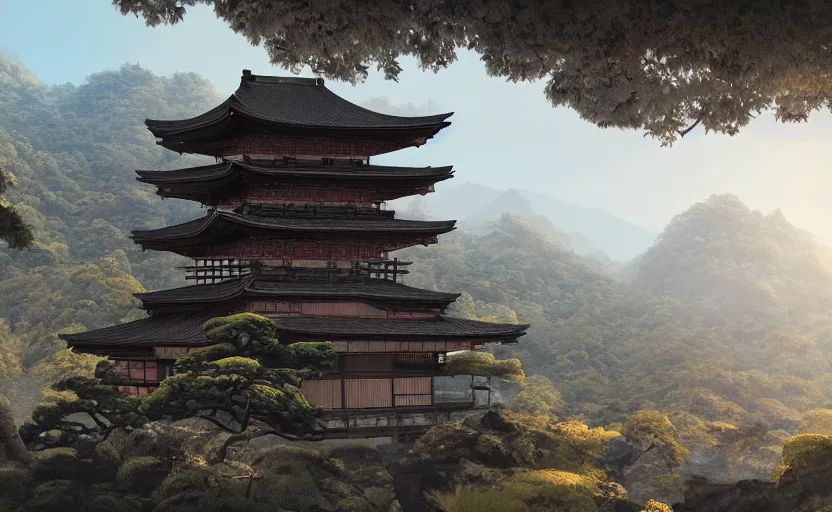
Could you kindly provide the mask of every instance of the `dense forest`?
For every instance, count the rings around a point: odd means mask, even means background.
[[[495,356],[520,358],[530,379],[526,389],[507,383],[501,391],[506,403],[565,423],[553,432],[524,423],[537,434],[572,440],[563,428],[584,428],[598,444],[611,432],[637,432],[645,411],[661,411],[679,444],[645,454],[619,476],[633,500],[682,501],[690,478],[701,477],[723,482],[772,478],[789,437],[801,433],[832,435],[832,253],[776,212],[767,215],[750,210],[736,196],[712,196],[675,217],[650,249],[625,265],[609,265],[569,248],[555,225],[541,229],[541,221],[508,214],[478,231],[459,230],[443,237],[438,245],[401,251],[397,256],[418,262],[405,282],[412,286],[465,292],[452,311],[462,317],[529,323],[533,328],[517,347],[494,348]],[[26,251],[0,248],[0,391],[9,398],[16,421],[22,424],[38,403],[54,402],[65,395],[49,386],[70,375],[92,376],[97,359],[67,351],[57,335],[141,318],[133,292],[183,285],[179,257],[138,250],[126,236],[131,228],[158,227],[179,222],[199,214],[194,204],[160,198],[134,179],[133,169],[168,169],[195,163],[196,157],[179,157],[156,146],[142,123],[146,117],[169,118],[189,116],[214,106],[218,96],[207,81],[191,73],[162,78],[134,65],[93,75],[83,85],[46,86],[22,66],[0,54],[0,168],[15,177],[5,197],[34,231],[34,245]],[[442,431],[417,446],[425,453]]]

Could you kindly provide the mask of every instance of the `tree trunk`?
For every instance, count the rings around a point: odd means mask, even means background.
[[[32,459],[25,445],[20,437],[12,412],[10,403],[4,396],[0,395],[0,455],[5,455],[6,459],[27,465],[31,465]]]

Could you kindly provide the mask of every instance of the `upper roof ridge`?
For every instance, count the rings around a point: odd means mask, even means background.
[[[292,76],[280,76],[258,75],[252,74],[250,70],[244,69],[242,73],[241,82],[251,82],[271,84],[287,84],[310,85],[315,85],[324,86],[324,79],[319,77],[311,78]]]

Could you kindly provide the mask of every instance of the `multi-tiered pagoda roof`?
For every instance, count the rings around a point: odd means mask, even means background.
[[[443,311],[461,295],[411,287],[384,279],[356,279],[306,280],[302,281],[281,279],[269,276],[267,272],[255,272],[248,276],[219,283],[194,285],[154,292],[135,294],[141,300],[143,309],[157,313],[168,311],[184,311],[210,308],[214,305],[224,306],[259,300],[319,300],[340,301],[349,300],[360,301],[385,310],[415,310],[436,309]]]
[[[159,196],[192,200],[213,206],[228,202],[236,197],[244,198],[250,190],[266,186],[277,190],[310,188],[361,191],[369,202],[381,202],[429,192],[436,183],[449,179],[453,176],[452,166],[415,168],[369,165],[359,161],[334,162],[309,161],[294,159],[274,160],[223,161],[217,164],[170,171],[137,171],[139,181],[155,185]]]
[[[495,342],[514,343],[527,332],[528,325],[504,324],[475,321],[443,316],[412,319],[372,318],[338,318],[290,316],[280,318],[277,324],[277,336],[285,342],[314,341],[325,341],[378,340],[386,342],[421,340],[433,342],[462,340],[476,345]],[[201,326],[218,315],[214,312],[152,316],[148,318],[87,332],[61,336],[75,348],[86,351],[95,351],[111,349],[138,349],[165,346],[201,347],[210,344]]]
[[[326,139],[331,141],[372,140],[377,144],[353,155],[342,145],[335,144],[331,154],[300,152],[317,156],[371,156],[422,144],[450,124],[447,120],[452,113],[420,117],[405,117],[381,114],[358,106],[338,96],[325,87],[323,79],[317,78],[277,77],[254,75],[245,70],[240,85],[227,100],[209,111],[190,119],[173,121],[147,120],[146,124],[162,146],[181,153],[196,153],[214,156],[232,154],[287,154],[286,148],[278,153],[271,151],[258,151],[256,145],[249,147],[247,151],[239,151],[250,141],[240,140],[247,132],[259,131],[297,139],[290,144],[295,147],[304,145],[303,140]]]
[[[218,157],[216,164],[169,171],[137,171],[139,181],[156,186],[159,196],[197,201],[210,208],[203,217],[172,226],[131,232],[133,240],[144,249],[173,252],[193,259],[184,269],[197,284],[173,289],[136,294],[148,318],[87,332],[60,336],[75,350],[111,357],[128,393],[146,394],[174,371],[173,360],[211,344],[202,327],[210,318],[248,311],[273,318],[280,343],[331,341],[339,358],[336,370],[301,384],[309,402],[327,409],[328,434],[350,437],[354,431],[397,434],[404,423],[417,432],[438,421],[438,412],[469,409],[475,402],[474,396],[454,404],[437,398],[434,378],[443,374],[448,353],[478,348],[487,343],[515,343],[529,326],[451,318],[446,311],[460,294],[415,288],[399,283],[411,263],[389,257],[389,252],[408,247],[436,243],[439,235],[455,230],[455,221],[400,220],[385,206],[388,200],[431,192],[435,184],[453,177],[452,167],[413,168],[369,165],[371,156],[423,144],[447,125],[448,114],[420,117],[397,117],[369,111],[332,94],[319,79],[267,77],[244,72],[239,89],[219,106],[191,119],[175,121],[147,120],[147,126],[165,148]]]
[[[414,245],[434,243],[437,236],[454,230],[455,221],[444,221],[438,222],[394,219],[380,211],[374,216],[367,215],[362,218],[350,218],[348,210],[341,216],[288,216],[278,211],[246,214],[233,211],[213,210],[202,218],[176,225],[152,230],[136,230],[132,232],[132,239],[144,249],[169,251],[193,257],[209,254],[214,244],[259,236],[277,240],[293,240],[297,239],[325,241],[355,239],[359,237],[379,243],[385,252]]]

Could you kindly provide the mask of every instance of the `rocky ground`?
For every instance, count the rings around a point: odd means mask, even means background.
[[[0,507],[3,512],[111,512],[224,511],[315,512],[384,512],[425,510],[425,495],[436,510],[451,512],[485,511],[658,512],[668,508],[653,508],[628,500],[626,491],[603,470],[608,453],[599,452],[597,447],[608,445],[611,435],[601,430],[545,426],[497,409],[481,415],[434,428],[407,450],[390,445],[372,446],[365,444],[340,445],[288,442],[269,445],[269,441],[229,444],[230,436],[203,420],[152,423],[141,429],[116,430],[103,441],[72,447],[54,447],[30,453],[29,461],[13,461],[15,447],[5,446],[0,452]],[[832,439],[816,436],[789,450],[777,482],[749,481],[720,486],[703,481],[693,482],[683,504],[673,505],[676,512],[817,512],[832,502]],[[46,438],[43,443],[60,444]]]

